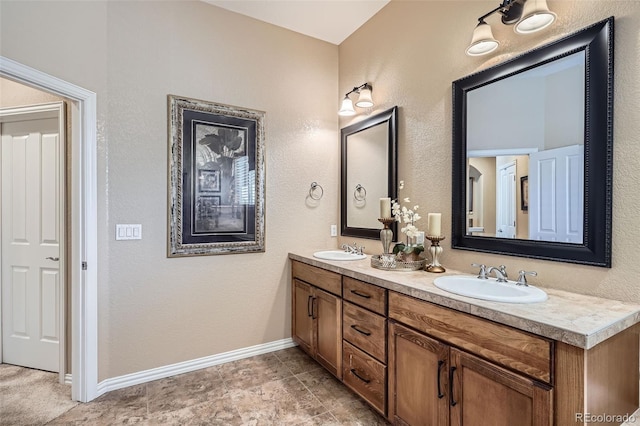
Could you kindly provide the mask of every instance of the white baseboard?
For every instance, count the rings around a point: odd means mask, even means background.
[[[64,384],[68,385],[72,385],[72,375],[70,374],[65,374],[65,379]]]
[[[296,346],[291,338],[281,340],[253,346],[223,353],[165,366],[142,371],[108,379],[98,383],[97,390],[98,396],[111,391],[164,378],[234,361],[291,347]]]

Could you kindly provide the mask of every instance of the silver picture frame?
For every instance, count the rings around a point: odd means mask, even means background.
[[[264,112],[168,94],[169,154],[168,229],[168,257],[174,257],[265,252],[265,207]]]

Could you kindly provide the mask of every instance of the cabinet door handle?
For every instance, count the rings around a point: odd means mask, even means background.
[[[360,333],[366,336],[370,336],[371,334],[371,332],[361,330],[358,326],[354,324],[355,325],[351,325],[351,328]]]
[[[456,367],[452,366],[451,368],[450,366],[449,377],[449,386],[450,398],[450,406],[454,406],[457,405],[457,401],[454,400],[454,372],[456,371]]]
[[[368,299],[372,297],[368,294],[359,292],[360,291],[355,290],[351,290],[352,293],[360,297],[361,297]]]
[[[313,296],[311,295],[308,296],[307,310],[308,316],[311,317],[313,316],[313,310],[312,312],[313,306],[312,307]]]
[[[317,309],[317,301],[316,303],[317,297],[313,297],[311,306],[311,310],[312,316],[311,314],[312,319],[316,319],[315,312]]]
[[[442,392],[441,389],[441,370],[445,363],[442,359],[438,361],[437,380],[437,386],[438,398],[441,399],[445,396]]]
[[[352,369],[350,370],[352,374],[362,381],[367,384],[370,383],[371,380],[364,378],[358,374],[356,370],[354,369]]]

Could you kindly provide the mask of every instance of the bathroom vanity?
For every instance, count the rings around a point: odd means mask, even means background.
[[[430,274],[424,271],[406,272],[385,271],[372,268],[369,259],[354,261],[328,261],[314,258],[311,253],[290,253],[292,277],[292,337],[305,351],[390,421],[402,425],[464,425],[481,424],[508,425],[512,424],[551,425],[621,424],[624,416],[633,414],[639,406],[640,306],[621,302],[547,289],[548,301],[529,304],[511,304],[485,301],[452,294],[436,287],[432,281],[443,274]],[[445,275],[462,274],[450,270]],[[594,418],[604,420],[600,423],[593,422]]]

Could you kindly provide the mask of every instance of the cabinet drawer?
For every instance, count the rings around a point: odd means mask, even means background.
[[[296,261],[292,261],[292,276],[324,290],[339,296],[341,295],[341,275],[336,273],[312,266]]]
[[[372,405],[377,410],[382,414],[386,416],[386,377],[387,371],[384,365],[347,342],[343,342],[343,380],[345,384]]]
[[[466,350],[501,365],[523,373],[542,381],[552,384],[552,363],[553,341],[486,320],[397,293],[389,292],[389,318],[393,319],[450,344]]]
[[[343,277],[343,299],[351,302],[368,309],[381,315],[385,315],[385,311],[387,299],[387,290],[377,286],[353,279],[349,277]]]
[[[344,301],[343,304],[343,338],[352,344],[381,361],[386,364],[386,347],[385,343],[386,331],[386,318]]]

